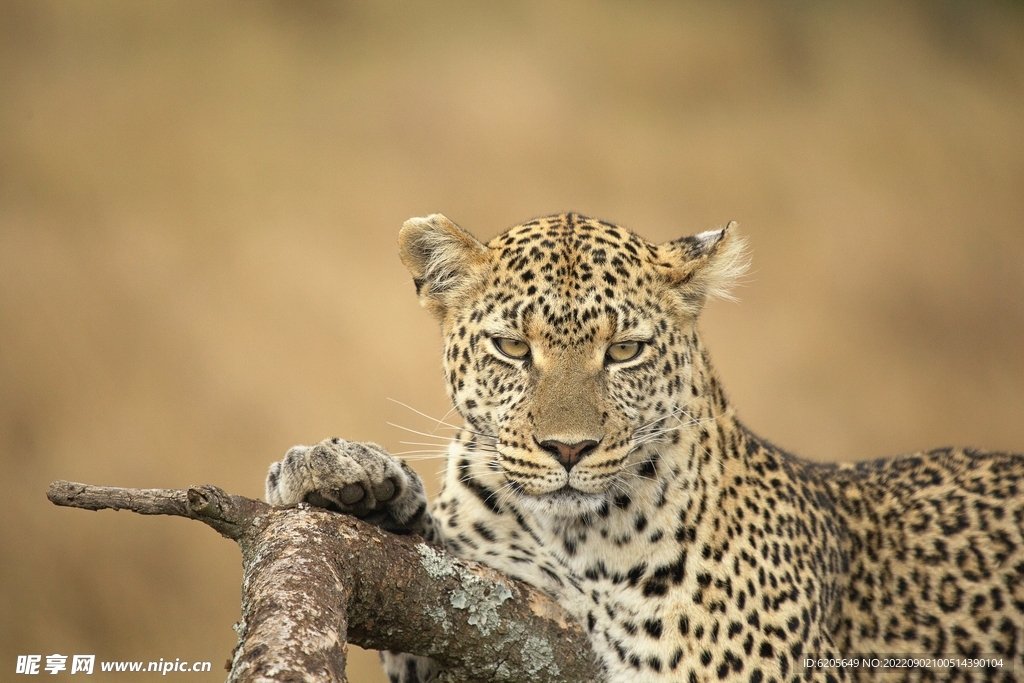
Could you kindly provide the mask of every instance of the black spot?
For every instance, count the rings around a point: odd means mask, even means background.
[[[659,596],[665,596],[668,592],[668,585],[662,581],[649,580],[644,583],[643,590],[643,595],[646,597]]]
[[[658,639],[662,636],[663,628],[663,622],[659,619],[652,620],[646,620],[643,624],[644,629],[653,639]]]
[[[643,562],[632,567],[627,574],[630,586],[636,586],[639,581],[644,575],[647,570],[647,565]]]
[[[560,576],[547,567],[541,565],[540,569],[551,578],[555,581],[558,586],[563,586],[564,584]]]
[[[959,586],[955,577],[951,575],[947,574],[940,583],[936,597],[938,605],[944,612],[948,613],[953,612],[959,609],[962,603],[963,591]]]
[[[478,521],[472,524],[475,531],[482,537],[489,542],[494,543],[497,539],[492,530],[491,530],[482,523]]]

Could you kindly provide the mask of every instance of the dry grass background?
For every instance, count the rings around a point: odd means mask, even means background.
[[[951,443],[1024,450],[1024,9],[1016,3],[717,3],[517,2],[513,3],[59,2],[8,0],[0,4],[0,673],[7,680],[17,654],[94,653],[101,659],[211,659],[211,676],[176,674],[182,680],[216,680],[233,644],[240,578],[238,550],[206,528],[182,520],[54,509],[43,497],[48,481],[62,478],[109,485],[175,487],[207,482],[259,497],[266,466],[292,445],[338,434],[402,450],[403,434],[384,423],[426,426],[388,396],[438,416],[446,411],[435,327],[418,305],[396,253],[396,231],[406,217],[441,211],[484,238],[532,216],[570,209],[616,221],[659,241],[739,220],[754,248],[754,269],[737,305],[717,302],[706,313],[703,329],[730,394],[753,429],[803,455],[823,459],[860,459]],[[361,654],[353,680],[380,680],[372,654]],[[442,464],[421,463],[428,478]]]

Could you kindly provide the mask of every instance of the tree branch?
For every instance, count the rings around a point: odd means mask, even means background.
[[[183,490],[102,487],[59,481],[52,483],[47,496],[54,504],[92,510],[125,509],[144,514],[168,514],[199,520],[240,544],[244,574],[239,642],[233,656],[229,683],[264,681],[345,682],[346,643],[429,656],[437,662],[447,681],[485,681],[590,682],[600,678],[584,631],[559,606],[534,589],[481,564],[459,560],[415,537],[395,536],[351,517],[301,505],[295,508],[276,508],[252,499],[231,495],[214,486],[198,486]]]

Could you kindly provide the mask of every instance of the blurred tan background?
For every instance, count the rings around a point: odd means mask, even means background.
[[[516,2],[512,3],[174,2],[0,1],[0,670],[9,680],[18,654],[95,654],[99,660],[211,660],[212,675],[170,674],[181,681],[220,680],[235,638],[241,568],[236,547],[199,523],[53,508],[43,495],[51,479],[151,488],[213,483],[235,493],[261,497],[266,466],[290,446],[331,436],[375,440],[399,452],[406,437],[386,421],[422,429],[430,424],[388,397],[438,416],[446,413],[437,334],[396,255],[396,232],[405,218],[441,211],[484,239],[529,217],[570,209],[619,222],[658,242],[738,220],[753,245],[754,267],[737,304],[715,303],[702,326],[725,384],[751,428],[802,455],[826,460],[869,458],[948,443],[1024,451],[1024,6],[1009,2],[833,3]],[[373,654],[356,653],[352,680],[382,681]],[[441,461],[418,463],[431,482]]]

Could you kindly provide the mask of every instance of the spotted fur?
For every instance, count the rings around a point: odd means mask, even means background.
[[[423,303],[442,323],[447,389],[466,426],[451,445],[442,490],[429,513],[405,499],[411,525],[461,557],[479,560],[539,588],[565,607],[586,629],[609,682],[726,681],[749,683],[856,680],[1017,680],[1024,667],[1024,456],[945,448],[853,465],[828,465],[801,460],[751,433],[738,420],[717,379],[695,325],[708,297],[724,295],[745,264],[743,245],[732,226],[655,246],[619,226],[566,213],[517,226],[484,245],[439,214],[407,222],[400,235],[401,254]],[[804,659],[888,654],[999,657],[1005,666],[981,671],[801,667]],[[279,503],[318,493],[303,469],[319,465],[303,462],[274,469],[267,490],[289,489]],[[393,683],[428,680],[436,674],[427,659],[387,654],[385,666]],[[403,491],[423,490],[411,470],[401,470],[411,481]],[[621,343],[627,357],[615,361],[608,350]]]

